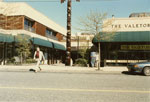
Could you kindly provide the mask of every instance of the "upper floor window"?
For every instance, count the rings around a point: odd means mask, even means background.
[[[32,32],[35,32],[35,29],[33,27],[34,23],[35,22],[30,20],[26,18],[24,20],[24,29]]]
[[[65,37],[64,35],[62,40],[66,40],[67,39],[66,36]]]
[[[56,32],[55,32],[52,30],[47,28],[46,31],[46,36],[49,38],[56,40],[58,40],[56,37]]]
[[[53,31],[49,29],[46,29],[46,34],[47,38],[48,36],[52,36]]]

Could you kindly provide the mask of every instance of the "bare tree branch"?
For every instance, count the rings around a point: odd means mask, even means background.
[[[100,62],[101,62],[100,60],[101,56],[100,41],[105,40],[112,40],[112,39],[115,35],[115,33],[117,29],[110,30],[108,31],[103,32],[102,33],[103,29],[108,28],[108,26],[111,26],[114,20],[115,19],[111,19],[107,20],[106,21],[107,13],[101,13],[97,11],[89,11],[91,12],[84,17],[80,17],[80,18],[78,23],[80,28],[77,28],[77,30],[88,33],[93,34],[95,34],[95,36],[98,41],[98,45],[99,59],[99,65],[98,69],[100,69]]]
[[[92,33],[90,34],[95,34],[95,35],[100,32],[102,27],[103,21],[105,18],[106,20],[107,13],[101,13],[97,11],[90,11],[89,14],[88,14],[84,17],[80,17],[79,20],[78,25],[80,26],[76,29],[83,32]]]

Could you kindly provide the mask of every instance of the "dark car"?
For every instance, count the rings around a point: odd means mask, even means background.
[[[149,76],[150,74],[150,62],[140,62],[136,63],[130,63],[127,67],[129,72],[132,72],[141,73],[147,76]]]

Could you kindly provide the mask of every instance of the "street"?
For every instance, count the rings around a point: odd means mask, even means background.
[[[110,73],[106,74],[96,74],[66,73],[50,73],[42,72],[38,73],[28,72],[0,72],[0,102],[149,102],[150,100],[150,77],[146,76],[138,75],[131,75],[115,73],[116,74]]]

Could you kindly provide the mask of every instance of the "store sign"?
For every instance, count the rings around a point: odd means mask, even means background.
[[[121,50],[150,50],[150,45],[121,45]]]
[[[146,27],[150,28],[150,23],[148,24],[114,24],[112,25],[112,29],[118,28],[122,29],[120,28],[146,28]]]
[[[150,18],[117,18],[113,19],[110,19],[106,20],[103,22],[105,25],[109,22],[112,24],[106,26],[106,27],[103,28],[103,31],[117,31],[115,32],[119,31],[117,32],[122,31],[150,31],[150,25],[149,21],[150,23]],[[111,20],[111,23],[110,21]]]

